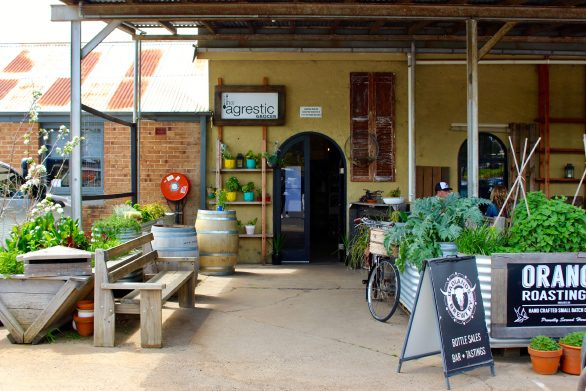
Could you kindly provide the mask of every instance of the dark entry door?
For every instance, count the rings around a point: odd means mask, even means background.
[[[292,138],[287,142],[280,152],[280,156],[285,162],[285,166],[276,170],[274,179],[279,189],[279,196],[275,198],[275,213],[277,225],[277,230],[285,239],[282,251],[283,256],[282,262],[308,263],[310,259],[310,194],[309,190],[310,178],[310,148],[309,135]]]

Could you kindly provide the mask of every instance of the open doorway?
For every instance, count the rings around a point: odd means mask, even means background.
[[[345,226],[345,160],[339,146],[327,136],[309,132],[299,134],[283,143],[279,156],[284,162],[284,167],[274,170],[274,221],[275,233],[284,235],[283,263],[337,262],[339,246]]]

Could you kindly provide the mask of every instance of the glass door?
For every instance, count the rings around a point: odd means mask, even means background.
[[[292,138],[282,149],[280,155],[284,162],[284,166],[279,170],[275,170],[275,183],[280,183],[279,197],[275,197],[275,214],[277,218],[277,232],[284,236],[284,244],[282,250],[282,263],[308,263],[310,259],[310,239],[309,218],[310,214],[309,185],[309,162],[310,150],[309,135]]]

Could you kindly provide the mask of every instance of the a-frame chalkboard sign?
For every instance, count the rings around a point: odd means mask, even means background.
[[[491,352],[475,258],[471,256],[466,257],[449,257],[426,260],[423,268],[398,367],[399,373],[403,362],[441,353],[447,388],[450,389],[449,377],[483,366],[490,366],[494,377],[494,363]]]

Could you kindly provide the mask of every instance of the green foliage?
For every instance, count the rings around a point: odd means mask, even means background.
[[[240,185],[238,181],[237,177],[233,176],[231,177],[230,177],[226,183],[226,189],[231,192],[234,192],[239,191],[241,186]]]
[[[399,257],[396,262],[397,268],[402,272],[407,261],[421,271],[425,259],[442,256],[439,242],[454,242],[460,235],[468,220],[472,224],[479,224],[483,222],[483,217],[478,205],[491,203],[487,200],[474,197],[462,198],[456,193],[450,193],[444,198],[434,196],[415,200],[411,205],[411,213],[404,227],[396,227],[385,232],[385,238],[384,245],[387,250],[388,254],[392,254],[391,246],[399,245]]]
[[[387,197],[400,197],[401,195],[401,191],[399,187],[397,189],[389,191],[389,194],[388,192]]]
[[[240,221],[242,220],[237,220],[237,227],[240,228],[243,226],[242,222]]]
[[[148,204],[143,207],[143,209],[147,211],[152,217],[153,220],[160,219],[158,218],[164,217],[167,210],[158,202],[153,202],[155,203]]]
[[[392,222],[397,223],[402,222],[406,222],[408,218],[408,213],[401,211],[391,211],[389,221]],[[389,209],[392,210],[392,208]]]
[[[141,226],[140,222],[134,219],[127,219],[117,214],[113,214],[107,218],[95,221],[93,224],[94,232],[98,232],[101,234],[105,234],[111,237],[118,237],[118,233],[122,230],[128,229],[133,230],[136,232],[140,232]]]
[[[262,189],[256,189],[257,196],[260,197],[262,196]]]
[[[576,331],[578,332],[573,332],[568,334],[560,339],[559,342],[564,344],[567,345],[577,347],[582,347],[582,344],[586,331]]]
[[[275,141],[273,145],[273,151],[271,152],[266,152],[262,155],[266,158],[268,166],[284,166],[284,160],[282,159],[277,159],[279,150],[280,152],[279,146],[279,142]]]
[[[226,144],[221,144],[221,153],[224,159],[226,160],[230,160],[234,159],[233,155],[229,152],[228,147]]]
[[[254,182],[251,181],[246,184],[248,185],[243,186],[242,189],[243,192],[253,192],[255,190],[255,186]],[[246,190],[243,189],[246,188]]]
[[[253,151],[251,150],[249,150],[245,156],[246,159],[252,159],[256,160],[255,157],[255,155]]]
[[[144,223],[150,221],[154,219],[150,212],[146,208],[142,208],[140,204],[132,204],[132,201],[128,200],[130,201],[126,201],[126,204],[132,206],[134,210],[140,213],[142,218],[142,222]]]
[[[57,338],[57,336],[52,333],[60,333],[61,331],[61,330],[57,328],[53,328],[55,329],[50,330],[44,337],[46,341],[50,343],[54,343]]]
[[[248,221],[247,224],[247,225],[251,226],[255,226],[258,220],[258,218],[254,218],[254,219]]]
[[[9,250],[0,249],[0,274],[2,274],[9,279],[9,274],[23,274],[23,261],[17,261],[16,256],[24,253],[15,249]]]
[[[226,189],[219,189],[219,190],[215,192],[216,202],[216,209],[217,211],[220,206],[226,211],[229,206],[227,199]]]
[[[494,252],[502,252],[508,241],[507,235],[505,231],[496,227],[490,227],[487,223],[470,228],[465,228],[456,240],[459,252],[460,252],[470,255],[490,255]]]
[[[281,234],[275,234],[273,238],[272,244],[273,246],[273,251],[268,254],[267,256],[269,256],[273,254],[277,255],[281,252],[285,242],[285,236]]]
[[[356,226],[354,231],[354,235],[350,239],[348,243],[348,251],[346,255],[347,263],[349,268],[354,269],[360,267],[365,259],[365,252],[369,245],[370,237],[370,228],[363,224]]]
[[[535,350],[542,351],[557,351],[561,349],[560,345],[551,338],[543,335],[539,335],[532,338],[530,342],[530,347]]]
[[[510,230],[509,246],[511,247],[510,252],[577,252],[586,250],[586,213],[583,209],[564,203],[565,197],[548,200],[542,192],[527,193],[526,200],[521,200],[515,209]],[[527,213],[526,201],[530,211],[530,217]]]

